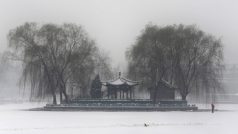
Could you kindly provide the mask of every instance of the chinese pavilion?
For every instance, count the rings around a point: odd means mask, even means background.
[[[121,73],[119,71],[119,77],[117,79],[108,81],[107,82],[103,82],[102,84],[107,87],[107,95],[108,99],[131,99],[133,98],[134,90],[133,90],[136,85],[139,85],[140,82],[136,81],[134,81],[121,77]]]

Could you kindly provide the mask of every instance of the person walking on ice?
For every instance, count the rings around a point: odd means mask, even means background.
[[[211,106],[212,114],[213,112],[214,114],[215,106],[212,102]]]

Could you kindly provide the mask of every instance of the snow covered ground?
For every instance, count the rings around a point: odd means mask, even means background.
[[[216,108],[229,111],[224,111],[216,112],[213,114],[209,112],[137,112],[68,112],[32,111],[23,110],[29,108],[42,106],[42,104],[2,104],[0,107],[0,134],[238,134],[238,105],[216,105]],[[205,108],[209,108],[209,105],[199,105]],[[149,124],[149,127],[144,127],[144,123]]]

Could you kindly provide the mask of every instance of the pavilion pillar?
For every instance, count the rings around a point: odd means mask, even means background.
[[[111,95],[111,99],[114,99],[115,97],[115,90],[112,90]]]
[[[123,100],[124,98],[124,90],[122,91],[123,95]]]
[[[109,94],[109,99],[113,98],[112,97],[111,93],[112,91],[110,89]]]
[[[121,90],[119,90],[120,94],[120,100],[121,98]]]
[[[132,94],[133,92],[133,99],[135,99],[135,91],[134,88]]]
[[[126,99],[127,92],[125,90],[124,92],[125,96],[124,99]]]
[[[128,89],[126,92],[126,99],[128,99]]]
[[[132,99],[132,91],[131,90],[133,89],[130,89],[130,99]]]

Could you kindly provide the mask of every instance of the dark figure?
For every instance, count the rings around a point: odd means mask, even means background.
[[[144,127],[148,127],[150,125],[145,123],[144,122]]]
[[[211,106],[212,110],[212,114],[213,112],[214,114],[215,106],[212,102]]]

